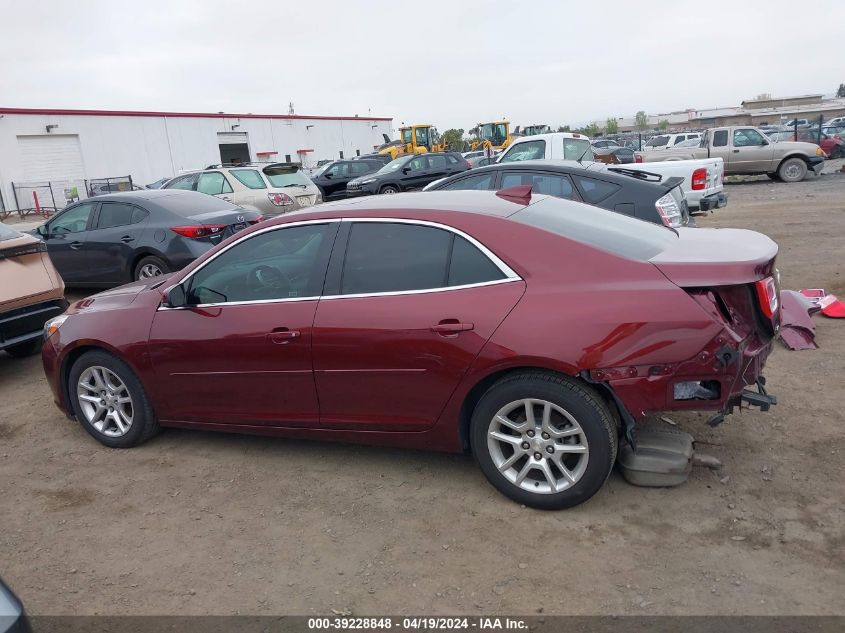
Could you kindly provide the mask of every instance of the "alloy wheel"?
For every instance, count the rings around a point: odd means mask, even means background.
[[[144,279],[159,276],[163,274],[162,270],[156,265],[151,263],[147,263],[140,268],[138,274],[138,279]]]
[[[132,426],[134,412],[132,398],[126,385],[116,373],[102,366],[92,366],[85,369],[80,376],[77,385],[77,398],[82,412],[89,424],[100,433],[108,437],[120,437],[126,434]]]
[[[494,464],[504,478],[522,489],[533,493],[546,494],[558,493],[575,485],[585,473],[589,457],[589,448],[585,434],[575,418],[563,408],[549,401],[540,399],[521,399],[507,404],[498,411],[489,424],[487,435],[488,450]]]

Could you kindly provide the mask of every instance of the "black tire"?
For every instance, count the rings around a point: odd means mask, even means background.
[[[771,172],[773,173],[768,173],[766,174],[770,180],[777,182],[780,182],[781,180],[780,176],[775,172]]]
[[[24,342],[6,347],[5,350],[10,356],[17,358],[21,358],[29,356],[35,353],[41,347],[41,339],[35,339],[33,340]]]
[[[150,255],[142,258],[135,265],[132,275],[134,281],[140,280],[145,269],[149,270],[150,269],[145,267],[152,267],[160,271],[158,274],[150,276],[145,274],[144,278],[151,278],[151,277],[170,272],[170,266],[162,259],[158,257]]]
[[[401,191],[397,185],[386,185],[380,188],[379,194],[384,194],[389,194],[387,195],[399,193]]]
[[[603,400],[592,388],[574,379],[540,371],[527,371],[507,376],[494,384],[484,395],[474,409],[471,420],[470,437],[473,453],[488,481],[503,494],[516,502],[539,509],[556,510],[575,506],[591,498],[605,483],[615,463],[618,445],[618,432],[612,416]],[[560,492],[532,492],[509,480],[496,466],[488,441],[488,431],[496,415],[511,403],[527,398],[543,400],[568,412],[581,427],[578,443],[586,441],[588,452],[586,464],[578,479]],[[545,456],[542,452],[531,453],[532,449],[515,463],[522,468],[538,455]],[[539,486],[542,481],[538,482],[526,476],[525,485]],[[536,433],[531,441],[541,441]],[[555,473],[563,474],[558,468]]]
[[[796,157],[792,157],[783,161],[778,168],[778,174],[781,180],[789,183],[800,182],[806,177],[808,169],[807,164],[803,159]]]
[[[120,359],[105,351],[97,350],[84,353],[71,367],[68,378],[68,396],[77,419],[90,435],[105,445],[114,448],[129,448],[144,442],[156,434],[160,429],[158,421],[143,387],[131,368]],[[132,420],[128,430],[120,437],[110,437],[96,429],[86,416],[77,394],[77,385],[84,371],[92,367],[103,367],[116,374],[128,390],[132,400]]]

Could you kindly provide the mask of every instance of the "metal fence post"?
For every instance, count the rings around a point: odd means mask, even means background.
[[[54,212],[57,210],[52,184],[49,180],[48,182],[48,187],[51,195],[52,205]]]
[[[18,200],[16,187],[14,182],[12,182],[13,196],[14,197],[16,210],[20,211],[20,206]]]

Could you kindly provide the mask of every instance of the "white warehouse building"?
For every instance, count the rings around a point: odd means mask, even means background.
[[[71,196],[86,197],[86,180],[131,176],[133,183],[142,186],[186,171],[220,163],[262,161],[295,161],[308,167],[323,159],[347,158],[369,153],[384,141],[383,134],[393,137],[392,119],[382,117],[233,114],[0,108],[0,212],[34,207],[33,190],[39,198],[39,206],[62,208]]]

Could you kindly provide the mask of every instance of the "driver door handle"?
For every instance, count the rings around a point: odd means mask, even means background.
[[[278,328],[274,328],[267,336],[272,343],[279,344],[286,344],[300,336],[301,332],[297,330],[291,330],[285,327],[280,327]]]
[[[126,235],[122,237],[121,236],[120,241],[124,243],[129,243],[135,240],[134,239],[134,238],[128,235]]]
[[[460,332],[474,330],[474,324],[460,322],[456,319],[444,319],[437,324],[431,326],[431,330],[436,333],[443,335],[455,335]]]
[[[74,241],[69,244],[69,247],[74,250],[76,250],[80,249],[83,245],[83,243],[79,241]]]

